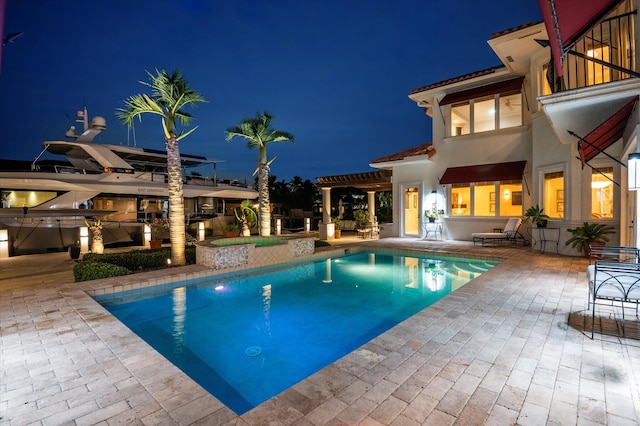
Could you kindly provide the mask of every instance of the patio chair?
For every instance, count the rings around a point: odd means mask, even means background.
[[[519,232],[519,228],[522,222],[522,218],[510,218],[504,228],[501,232],[477,233],[472,234],[474,245],[480,241],[483,247],[485,243],[497,243],[507,241],[511,242],[515,244],[518,240],[522,240],[523,244],[527,246],[528,242]]]

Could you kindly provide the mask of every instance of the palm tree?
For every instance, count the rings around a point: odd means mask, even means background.
[[[148,113],[157,115],[161,117],[165,137],[167,157],[170,232],[171,248],[171,261],[173,266],[181,266],[186,264],[185,251],[185,221],[183,191],[183,180],[178,141],[187,136],[198,127],[195,127],[185,132],[177,133],[175,124],[187,125],[191,123],[193,117],[181,109],[187,106],[193,106],[198,102],[205,102],[204,98],[198,93],[189,88],[188,84],[177,68],[171,75],[164,70],[160,71],[156,70],[156,76],[147,71],[150,82],[139,82],[151,89],[151,95],[142,94],[132,96],[125,100],[125,108],[119,108],[115,114],[127,125],[131,126],[136,115],[142,121],[142,114]]]
[[[256,170],[258,174],[259,207],[260,229],[260,236],[266,236],[270,235],[271,231],[270,223],[271,219],[269,193],[269,166],[273,160],[268,160],[266,147],[269,142],[279,142],[287,140],[294,142],[294,135],[284,131],[277,130],[270,128],[274,117],[265,111],[264,113],[257,113],[257,117],[244,119],[239,125],[228,128],[226,139],[229,140],[236,136],[246,139],[248,149],[258,147],[258,166]]]

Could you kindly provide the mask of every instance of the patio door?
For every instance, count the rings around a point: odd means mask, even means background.
[[[420,231],[421,191],[421,185],[410,185],[404,186],[403,184],[402,210],[403,214],[402,221],[402,236],[419,237]]]

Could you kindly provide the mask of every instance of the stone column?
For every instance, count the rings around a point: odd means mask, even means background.
[[[331,223],[331,203],[330,188],[322,188],[323,198],[323,217],[322,222],[319,226],[319,236],[320,240],[333,240],[335,228],[333,223]]]
[[[368,204],[369,222],[371,223],[375,222],[375,191],[367,191],[368,199]]]

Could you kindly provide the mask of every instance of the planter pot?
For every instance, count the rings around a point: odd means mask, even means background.
[[[334,238],[338,239],[341,238],[341,231],[340,229],[336,229],[335,231],[334,229]]]
[[[428,220],[430,223],[435,223],[436,218],[429,217]]]
[[[592,242],[586,243],[583,247],[585,257],[589,258],[589,251],[590,253],[589,245],[596,246],[594,245],[602,246],[606,245],[606,243],[601,241],[599,242]],[[598,259],[602,256],[598,255],[595,255],[591,257],[594,259]]]
[[[73,245],[75,246],[70,246],[68,251],[69,251],[70,258],[73,260],[75,260],[79,259],[81,251],[81,250],[80,246],[77,246]]]
[[[149,242],[151,250],[152,249],[157,249],[162,247],[162,240],[150,240]]]
[[[544,219],[540,220],[539,219],[536,223],[536,226],[539,228],[545,228],[547,225],[548,221]]]

